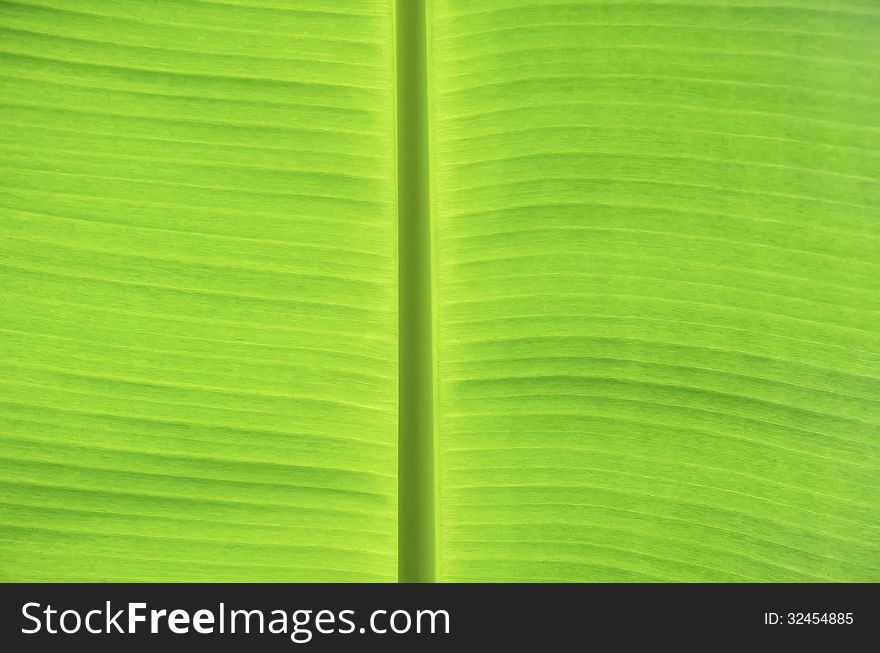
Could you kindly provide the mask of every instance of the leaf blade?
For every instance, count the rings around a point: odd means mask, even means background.
[[[396,579],[396,250],[391,18],[387,2],[370,2],[343,13],[331,2],[277,4],[82,2],[9,3],[0,10],[4,98],[2,156],[2,407],[0,577],[20,581],[363,581]]]
[[[749,3],[456,2],[441,0],[434,6],[435,214],[438,236],[441,577],[451,581],[869,581],[880,575],[877,541],[878,400],[877,263],[878,257],[877,126],[877,15],[867,3],[790,2],[765,8]]]

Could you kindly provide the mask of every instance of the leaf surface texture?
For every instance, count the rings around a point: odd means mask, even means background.
[[[8,580],[291,581],[394,580],[396,576],[396,253],[393,46],[390,4],[371,0],[344,7],[330,0],[237,2],[49,0],[0,4],[3,134],[0,138],[0,293],[3,305],[0,353],[0,492],[0,576]]]
[[[508,2],[436,0],[433,4],[432,70],[437,271],[440,486],[440,564],[443,581],[863,581],[880,579],[878,403],[880,207],[880,7],[874,2],[792,0],[770,3],[747,1]]]

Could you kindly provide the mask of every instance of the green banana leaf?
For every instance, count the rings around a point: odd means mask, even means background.
[[[440,564],[442,579],[460,581],[880,581],[880,35],[880,3],[825,0],[686,2],[463,2],[434,0],[433,48],[439,346]]]
[[[0,581],[879,581],[880,557],[880,6],[873,0],[365,0],[13,0],[0,8]],[[408,220],[418,220],[429,240],[417,242]]]
[[[388,3],[366,2],[342,11],[334,2],[161,2],[78,0],[0,4],[3,30],[2,244],[2,530],[0,574],[11,580],[395,580],[396,576],[396,226],[393,35]]]

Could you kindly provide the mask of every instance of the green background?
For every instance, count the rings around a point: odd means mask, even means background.
[[[358,2],[343,10],[337,2],[162,2],[78,0],[0,4],[3,132],[0,138],[0,302],[0,415],[3,436],[0,465],[0,577],[6,580],[394,581],[396,577],[397,454],[396,401],[397,313],[393,42],[388,2]]]
[[[20,0],[0,3],[0,464],[0,581],[880,581],[880,183],[880,8],[874,0],[573,0],[361,0]]]
[[[880,5],[874,2],[546,2],[435,2],[433,30],[436,218],[438,234],[441,577],[453,581],[880,581],[878,405],[880,207]]]

